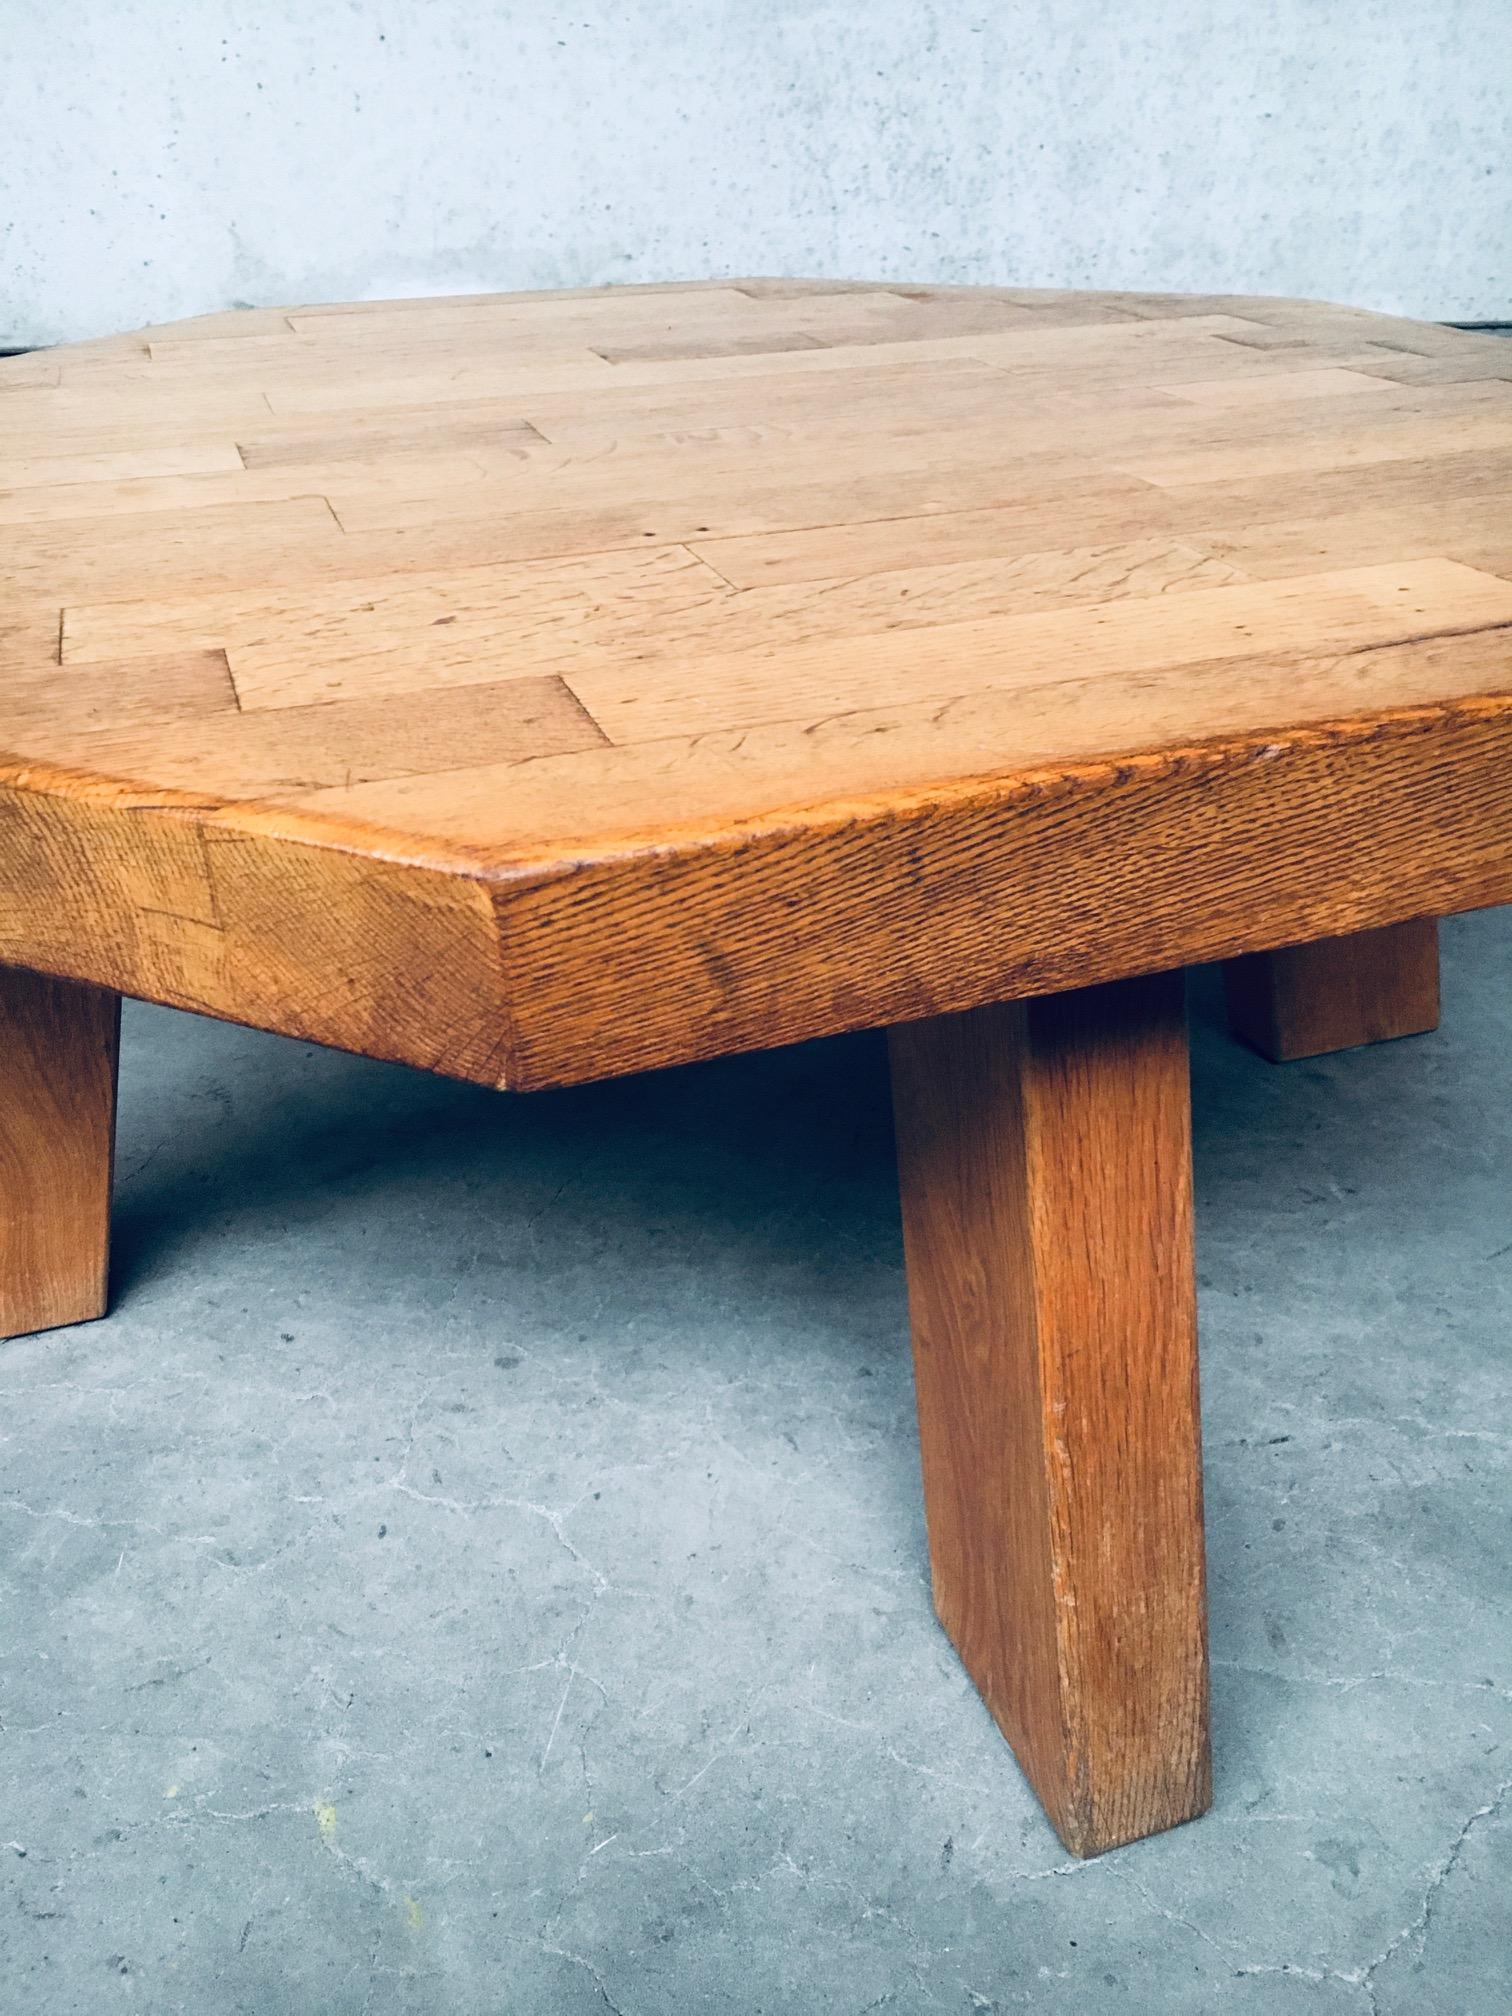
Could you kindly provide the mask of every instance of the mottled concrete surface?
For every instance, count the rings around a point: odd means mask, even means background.
[[[1289,294],[1464,321],[1512,314],[1507,221],[1512,205],[1512,53],[1504,0],[1120,0],[974,0],[536,0],[484,7],[471,0],[101,0],[3,0],[4,107],[0,119],[0,346],[78,338],[228,306],[751,273]]]
[[[116,1308],[105,1323],[5,1346],[0,1525],[0,2009],[41,2016],[125,2010],[259,2016],[660,2016],[660,2012],[1318,2012],[1318,2016],[1501,2016],[1512,2004],[1512,916],[1490,915],[1446,928],[1446,1028],[1437,1036],[1278,1071],[1226,1042],[1199,987],[1196,1089],[1217,1761],[1211,1817],[1088,1866],[1067,1862],[930,1615],[881,1049],[848,1041],[518,1101],[147,1008],[127,1014]]]

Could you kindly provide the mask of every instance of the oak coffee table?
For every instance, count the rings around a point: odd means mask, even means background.
[[[874,1025],[889,1027],[935,1603],[1063,1840],[1085,1855],[1192,1817],[1210,1797],[1184,966],[1223,959],[1238,1031],[1279,1059],[1430,1028],[1437,1017],[1436,916],[1512,897],[1512,346],[1415,322],[1301,302],[763,281],[240,312],[0,363],[0,1335],[72,1323],[104,1311],[119,996],[124,993],[512,1090],[556,1086]]]

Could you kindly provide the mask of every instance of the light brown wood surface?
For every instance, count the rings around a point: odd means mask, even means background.
[[[120,999],[109,991],[0,966],[0,1339],[90,1319],[105,1313]]]
[[[1438,1026],[1440,1005],[1437,919],[1419,919],[1350,935],[1243,957],[1229,963],[1224,972],[1230,1019],[1234,1032],[1273,1061],[1284,1062],[1430,1031]]]
[[[1280,1055],[1398,1032],[1427,1012],[1434,915],[1512,899],[1512,345],[1353,309],[1267,299],[750,281],[250,311],[0,362],[0,1331],[78,1320],[103,1308],[117,990],[505,1087],[555,1085],[863,1026],[890,1025],[935,1586],[940,1613],[1068,1844],[1089,1853],[1199,1812],[1209,1793],[1184,1024],[1176,968],[1227,959],[1238,1027]]]
[[[1396,318],[1281,300],[722,281],[708,285],[247,311],[0,363],[0,959],[499,1084],[553,1084],[1336,935],[1512,897],[1512,345]]]
[[[935,1606],[1067,1846],[1088,1855],[1196,1815],[1209,1801],[1208,1709],[1187,1064],[1182,976],[1175,973],[895,1028],[890,1045]]]

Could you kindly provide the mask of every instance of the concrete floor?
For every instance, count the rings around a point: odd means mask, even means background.
[[[152,1009],[127,1011],[114,1314],[105,1322],[0,1348],[0,1881],[0,2009],[44,2016],[124,2010],[262,2016],[661,2016],[661,2012],[1309,2011],[1321,2016],[1502,2016],[1512,1992],[1512,915],[1445,927],[1446,1026],[1438,1036],[1276,1070],[1223,1039],[1208,975],[1197,987],[1196,1102],[1217,1786],[1209,1818],[1086,1866],[1067,1861],[931,1617],[882,1051],[865,1038],[519,1101]]]

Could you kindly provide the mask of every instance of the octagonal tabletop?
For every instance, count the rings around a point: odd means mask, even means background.
[[[237,312],[0,363],[0,959],[498,1084],[546,1084],[975,1005],[1512,896],[1512,343],[1338,307],[1287,301],[757,281]]]

